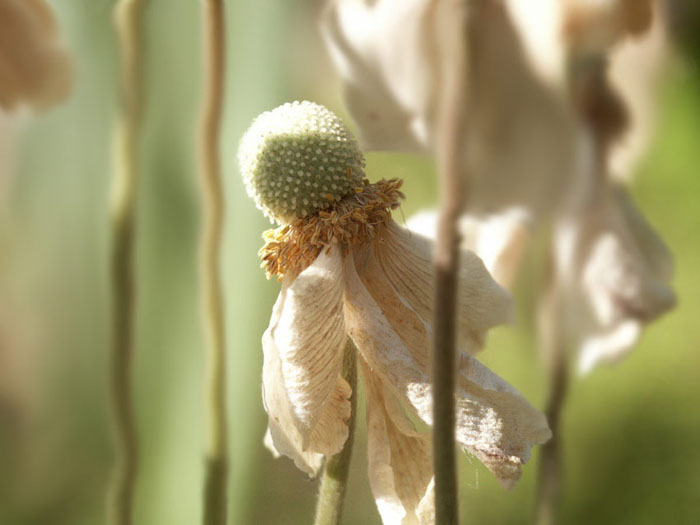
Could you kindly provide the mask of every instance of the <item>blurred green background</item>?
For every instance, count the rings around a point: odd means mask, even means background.
[[[107,347],[109,330],[107,214],[111,172],[111,136],[115,115],[117,57],[111,22],[111,0],[52,0],[76,68],[75,91],[67,103],[25,123],[15,137],[15,170],[0,194],[0,524],[102,524],[112,455],[107,408]],[[639,204],[676,254],[678,308],[647,331],[641,345],[621,365],[601,369],[574,383],[564,418],[566,477],[564,523],[700,524],[700,241],[700,73],[691,58],[680,53],[669,61],[660,100],[660,119],[655,141],[632,186]],[[204,354],[198,301],[196,255],[200,217],[194,137],[200,100],[201,53],[200,2],[189,0],[150,0],[146,13],[147,105],[142,146],[142,176],[138,207],[138,337],[134,373],[142,465],[137,489],[136,524],[198,524],[201,515],[202,457],[205,428],[203,397]],[[256,254],[268,224],[246,195],[236,168],[237,140],[255,115],[286,101],[310,98],[344,114],[337,84],[315,30],[319,2],[227,1],[228,51],[223,146],[227,209],[224,272],[227,305],[230,437],[230,522],[235,524],[310,523],[316,486],[286,460],[273,460],[262,444],[266,421],[260,394],[261,340],[279,284],[266,281]],[[476,460],[461,456],[461,512],[465,523],[530,523],[537,461],[536,451],[516,489],[506,493]],[[541,407],[546,391],[529,322],[531,305],[520,304],[520,325],[496,329],[481,359]],[[403,176],[407,200],[397,218],[435,203],[435,176],[429,160],[376,153],[367,159],[370,178]],[[367,482],[364,416],[361,412],[344,523],[380,523]],[[527,278],[519,285],[527,292]]]

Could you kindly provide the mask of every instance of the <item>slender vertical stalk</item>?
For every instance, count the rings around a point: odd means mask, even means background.
[[[442,525],[458,524],[458,484],[455,439],[455,401],[454,397],[456,366],[456,292],[458,283],[459,237],[457,222],[463,205],[465,189],[465,173],[462,154],[466,138],[467,86],[468,51],[467,46],[467,1],[454,2],[454,12],[450,18],[450,26],[445,28],[449,45],[444,63],[444,88],[440,119],[440,142],[438,150],[438,160],[441,177],[441,205],[438,224],[435,264],[434,348],[432,368],[433,410],[433,457],[435,477],[436,522]]]
[[[143,102],[142,61],[143,54],[142,29],[143,0],[120,0],[115,9],[115,25],[120,53],[120,82],[121,94],[119,119],[115,133],[115,165],[111,212],[111,240],[110,269],[112,304],[112,335],[110,355],[110,370],[112,422],[116,449],[116,464],[110,498],[109,513],[109,523],[124,525],[132,524],[133,493],[138,463],[136,431],[133,412],[131,370],[134,345],[134,295],[135,289],[133,273],[134,223],[136,195],[139,176],[139,159],[138,150]]]
[[[556,525],[561,502],[562,472],[561,419],[569,384],[565,342],[561,330],[562,325],[561,310],[553,289],[552,293],[545,304],[542,313],[542,324],[541,331],[543,335],[542,347],[546,362],[549,391],[546,409],[546,416],[553,435],[549,441],[542,446],[540,453],[535,506],[535,524],[540,525]]]
[[[577,162],[585,170],[582,176],[588,188],[583,201],[577,204],[579,213],[589,213],[610,191],[607,169],[607,154],[610,143],[625,127],[627,120],[625,107],[610,86],[607,77],[607,60],[605,55],[580,53],[576,50],[569,50],[568,65],[568,84],[571,103],[579,121],[582,134],[586,136],[587,147],[580,146],[578,154],[585,162]],[[545,352],[550,392],[547,404],[546,413],[553,437],[542,447],[538,474],[536,504],[536,524],[541,525],[554,525],[557,521],[557,516],[561,503],[563,468],[560,422],[569,386],[569,379],[566,355],[566,344],[561,329],[563,323],[560,299],[553,288],[552,294],[544,305],[542,334],[546,336],[543,346]]]
[[[354,439],[357,399],[357,356],[356,349],[352,341],[348,340],[345,350],[342,375],[348,382],[352,390],[350,419],[348,423],[349,429],[349,435],[343,448],[338,454],[327,459],[321,480],[315,518],[314,525],[336,525],[340,523]]]
[[[223,308],[223,296],[220,269],[224,207],[219,148],[224,84],[224,65],[225,39],[223,0],[202,0],[204,25],[205,95],[202,108],[199,142],[200,150],[200,176],[203,200],[203,227],[200,250],[202,301],[202,310],[208,355],[206,386],[208,433],[205,463],[204,512],[203,520],[206,525],[226,524],[226,493],[228,464],[225,390],[226,347]]]

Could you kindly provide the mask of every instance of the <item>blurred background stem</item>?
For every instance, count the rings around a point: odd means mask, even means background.
[[[111,376],[111,399],[114,435],[116,448],[116,460],[110,505],[109,522],[120,525],[131,524],[133,515],[133,495],[138,463],[137,441],[133,409],[131,372],[134,343],[134,297],[135,287],[133,273],[134,221],[137,187],[139,176],[139,147],[143,97],[142,62],[143,58],[142,25],[144,0],[121,0],[115,7],[115,24],[120,54],[120,84],[121,94],[119,119],[115,133],[115,161],[111,216],[111,249],[110,272],[112,291],[112,331],[110,372]]]
[[[348,339],[345,349],[342,375],[349,384],[352,390],[351,403],[351,414],[348,422],[349,432],[348,437],[342,450],[334,456],[327,458],[321,478],[314,525],[338,525],[341,521],[344,499],[349,471],[355,432],[357,401],[357,353],[356,348],[352,340]]]
[[[536,489],[535,520],[536,525],[553,525],[557,523],[557,518],[561,504],[562,475],[561,418],[569,385],[565,343],[563,339],[561,310],[554,287],[550,284],[550,291],[542,310],[540,318],[542,338],[541,345],[544,357],[549,390],[546,411],[546,416],[553,436],[541,448]]]
[[[226,348],[222,284],[220,274],[220,265],[224,208],[219,149],[221,121],[223,106],[225,43],[224,13],[222,0],[202,0],[204,27],[205,97],[203,102],[200,126],[200,175],[203,203],[203,226],[200,249],[202,310],[208,355],[206,377],[206,391],[208,426],[204,496],[204,523],[210,525],[226,523],[226,496],[228,461],[227,454],[226,387]]]

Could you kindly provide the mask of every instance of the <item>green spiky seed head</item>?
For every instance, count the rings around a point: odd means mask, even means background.
[[[307,101],[285,104],[258,116],[241,139],[238,154],[239,165],[248,193],[265,215],[281,223],[313,214],[333,204],[362,184],[364,159],[354,138],[340,119],[323,106]]]

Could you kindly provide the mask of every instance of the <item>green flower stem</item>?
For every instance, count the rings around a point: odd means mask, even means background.
[[[134,419],[131,386],[131,365],[134,346],[134,286],[133,267],[135,205],[138,177],[138,149],[143,101],[142,58],[142,17],[145,0],[120,0],[115,9],[115,25],[120,53],[120,74],[121,102],[119,119],[115,133],[115,164],[110,222],[111,236],[110,270],[112,309],[112,335],[110,353],[110,375],[112,424],[116,449],[116,462],[110,497],[109,522],[116,525],[127,525],[132,523],[133,493],[138,464],[137,439]]]
[[[224,85],[225,36],[223,0],[202,0],[204,26],[203,30],[206,71],[205,76],[205,97],[203,102],[200,126],[200,176],[203,199],[203,210],[204,216],[200,252],[202,295],[202,310],[208,354],[208,360],[205,384],[208,409],[208,433],[205,466],[204,509],[203,522],[207,525],[226,524],[226,491],[228,470],[225,373],[226,365],[225,355],[226,349],[222,286],[220,274],[220,258],[222,242],[224,203],[221,175],[219,147]]]
[[[349,384],[352,390],[350,419],[348,423],[349,431],[348,437],[342,450],[337,454],[327,459],[322,475],[316,509],[314,525],[336,525],[340,523],[353,446],[357,403],[357,352],[354,343],[349,339],[345,349],[342,375]]]
[[[434,330],[434,347],[432,367],[433,417],[433,461],[435,477],[435,495],[436,523],[443,525],[453,525],[458,523],[458,482],[455,439],[456,325],[456,293],[458,282],[459,248],[459,236],[457,222],[462,209],[466,187],[465,181],[466,177],[462,156],[467,131],[466,124],[469,99],[467,93],[468,45],[467,36],[467,0],[451,3],[453,10],[450,19],[450,26],[445,28],[449,52],[445,58],[442,101],[440,117],[440,139],[437,153],[441,179],[441,204],[439,216],[435,257],[435,296],[433,326]]]

